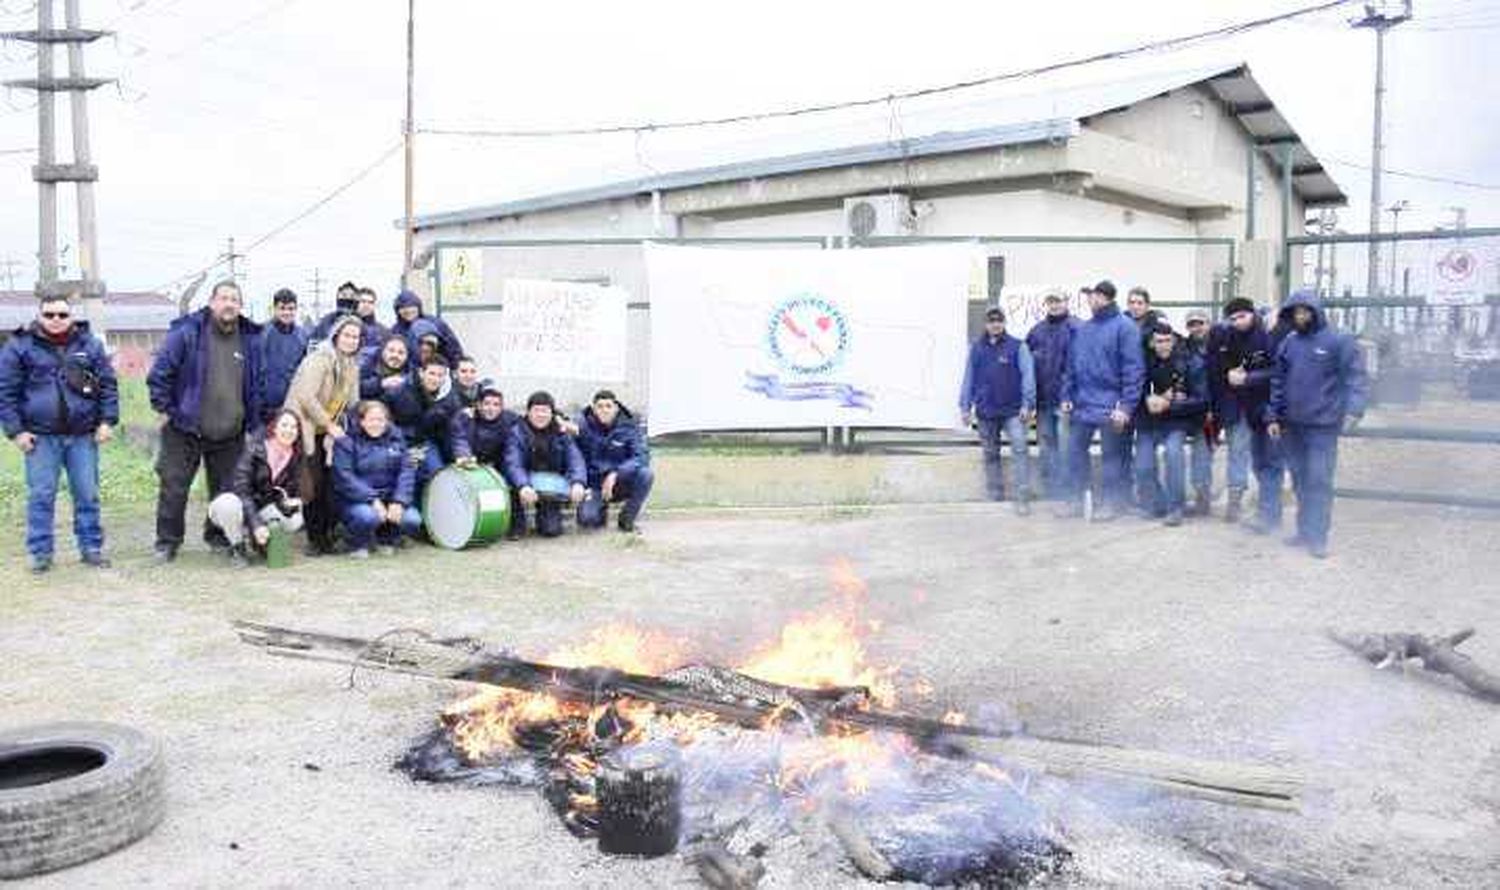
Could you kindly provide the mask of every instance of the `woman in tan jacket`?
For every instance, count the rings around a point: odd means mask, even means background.
[[[357,356],[361,344],[362,324],[355,316],[347,315],[334,321],[329,340],[320,345],[301,362],[288,389],[286,408],[296,413],[301,423],[304,456],[300,489],[308,538],[308,554],[315,556],[332,553],[335,519],[329,482],[329,463],[333,442],[346,434],[343,426],[345,411],[356,403],[358,397],[359,371]]]

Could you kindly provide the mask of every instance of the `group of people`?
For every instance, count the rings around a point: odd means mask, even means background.
[[[1311,290],[1292,293],[1269,328],[1251,299],[1228,300],[1217,325],[1202,311],[1189,312],[1183,334],[1152,308],[1149,292],[1137,286],[1127,294],[1127,311],[1119,310],[1115,285],[1107,280],[1081,290],[1092,312],[1087,321],[1073,317],[1061,293],[1046,297],[1046,315],[1022,339],[1006,334],[1004,310],[993,307],[986,312],[985,331],[970,347],[959,402],[963,419],[980,433],[987,494],[995,500],[1007,499],[1001,452],[1003,440],[1011,443],[1013,485],[1009,495],[1018,514],[1028,515],[1033,497],[1027,431],[1034,420],[1043,483],[1062,517],[1083,517],[1092,495],[1090,449],[1097,433],[1101,458],[1100,497],[1091,512],[1094,520],[1109,520],[1128,511],[1178,527],[1186,515],[1210,514],[1214,452],[1227,444],[1225,521],[1239,523],[1252,470],[1257,484],[1257,511],[1245,524],[1260,535],[1280,529],[1284,478],[1289,469],[1298,505],[1295,533],[1286,542],[1322,559],[1327,556],[1339,435],[1359,423],[1367,403],[1368,385],[1360,349],[1352,336],[1332,329]]]
[[[631,412],[608,389],[597,392],[576,423],[561,413],[549,392],[531,393],[523,415],[506,409],[504,392],[481,372],[444,320],[424,314],[420,297],[404,290],[395,299],[396,322],[388,328],[375,320],[376,294],[349,282],[339,288],[336,308],[310,327],[299,324],[297,294],[285,289],[274,294],[271,320],[263,326],[243,316],[243,294],[232,280],[215,284],[205,307],[173,321],[146,377],[151,406],[163,419],[156,468],[158,479],[154,557],[159,564],[174,561],[186,537],[185,513],[193,480],[202,466],[210,500],[202,538],[239,567],[264,553],[274,534],[306,530],[309,555],[326,555],[341,547],[357,559],[394,551],[422,530],[421,496],[429,480],[447,465],[491,467],[509,483],[512,502],[511,536],[561,534],[565,507],[575,508],[579,527],[605,526],[610,504],[619,501],[618,528],[632,532],[654,482],[647,443]],[[28,552],[33,572],[48,572],[54,561],[53,517],[59,477],[65,469],[74,503],[74,530],[84,564],[107,567],[99,510],[98,445],[109,440],[119,420],[118,386],[108,353],[63,297],[43,299],[36,322],[16,332],[0,352],[0,426],[26,456]],[[533,482],[545,472],[564,481],[543,491]]]

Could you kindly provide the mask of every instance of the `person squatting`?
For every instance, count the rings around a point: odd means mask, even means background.
[[[375,320],[376,294],[349,282],[339,287],[337,307],[309,328],[299,324],[297,295],[284,288],[273,295],[271,319],[262,326],[244,316],[241,288],[228,279],[214,285],[205,307],[174,320],[146,375],[150,404],[161,420],[153,558],[158,565],[175,561],[187,535],[185,516],[193,480],[203,467],[209,502],[201,538],[237,568],[264,557],[274,533],[306,530],[308,555],[393,553],[424,531],[419,505],[427,483],[444,467],[490,467],[509,483],[512,511],[509,537],[561,535],[567,506],[581,529],[603,527],[612,504],[618,504],[617,528],[633,533],[655,481],[644,430],[614,392],[600,389],[575,423],[559,411],[550,393],[532,392],[521,415],[508,409],[500,386],[485,378],[444,320],[426,315],[418,295],[404,290],[394,300],[396,322],[388,329]],[[108,567],[100,516],[99,446],[111,440],[120,416],[117,379],[103,342],[73,315],[73,300],[51,296],[40,302],[36,321],[15,332],[0,351],[0,426],[26,459],[28,564],[35,574],[49,572],[54,560],[54,509],[61,473],[66,473],[73,503],[74,534],[83,564]],[[541,480],[561,478],[558,490],[542,490]]]
[[[1214,450],[1227,450],[1225,520],[1266,536],[1281,529],[1283,481],[1289,472],[1298,507],[1294,532],[1285,542],[1321,559],[1327,557],[1339,437],[1360,422],[1367,404],[1368,384],[1361,350],[1353,337],[1331,328],[1313,291],[1297,291],[1284,302],[1269,329],[1251,299],[1228,300],[1217,325],[1202,311],[1189,312],[1184,336],[1153,308],[1145,288],[1131,289],[1126,313],[1116,305],[1116,286],[1107,280],[1081,290],[1092,312],[1087,320],[1072,318],[1063,294],[1048,294],[1045,315],[1021,340],[1007,333],[1003,309],[987,309],[984,332],[970,345],[959,400],[962,421],[978,430],[988,498],[1012,501],[1017,515],[1028,515],[1034,498],[1027,428],[1035,420],[1041,481],[1048,496],[1058,501],[1056,516],[1107,521],[1129,512],[1176,527],[1189,515],[1209,516]],[[1257,489],[1256,513],[1243,519],[1244,502],[1252,471]],[[1101,485],[1093,497],[1091,446],[1098,436]],[[1008,487],[1000,455],[1005,442],[1011,445],[1013,481]]]

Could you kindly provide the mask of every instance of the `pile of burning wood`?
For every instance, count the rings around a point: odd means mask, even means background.
[[[680,648],[667,639],[632,628],[606,628],[576,647],[533,661],[468,640],[439,640],[406,631],[369,641],[240,622],[240,637],[277,654],[422,674],[479,685],[478,691],[445,710],[438,724],[402,757],[397,767],[421,781],[537,787],[573,835],[595,839],[605,853],[650,856],[679,852],[691,859],[706,882],[717,887],[751,887],[763,872],[758,857],[792,835],[829,844],[868,878],[1011,887],[1066,868],[1070,856],[1060,830],[1025,793],[1030,776],[1040,773],[1104,776],[1222,802],[1285,809],[1295,808],[1298,779],[1265,767],[1210,762],[1071,740],[1037,738],[971,724],[954,712],[935,719],[898,711],[895,674],[866,664],[860,633],[867,626],[847,604],[788,624],[776,642],[735,669],[684,662]]]

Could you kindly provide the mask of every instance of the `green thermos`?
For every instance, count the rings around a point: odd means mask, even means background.
[[[266,546],[266,564],[268,568],[275,569],[284,568],[290,565],[290,535],[283,524],[274,522],[269,524],[269,536]]]

